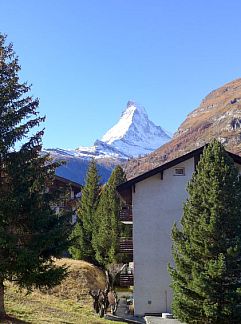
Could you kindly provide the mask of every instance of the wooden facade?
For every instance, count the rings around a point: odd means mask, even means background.
[[[63,192],[62,196],[57,204],[58,205],[54,207],[57,213],[58,213],[63,209],[68,210],[73,212],[72,221],[73,222],[75,222],[75,212],[77,207],[77,203],[79,199],[80,199],[82,186],[79,184],[70,180],[56,175],[54,180],[52,184],[50,185],[48,189],[51,193],[51,191],[59,190]]]

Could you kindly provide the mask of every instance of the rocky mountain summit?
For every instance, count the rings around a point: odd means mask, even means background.
[[[213,91],[203,99],[199,107],[189,114],[184,122],[180,126],[174,135],[172,140],[165,144],[155,151],[147,156],[142,158],[132,160],[128,162],[125,168],[128,178],[131,178],[195,149],[209,142],[215,137],[225,145],[226,149],[236,154],[241,155],[241,78],[228,83],[221,87]]]
[[[95,158],[102,178],[102,182],[106,182],[113,168],[117,165],[131,158],[150,153],[171,139],[170,135],[165,132],[160,126],[156,126],[153,122],[149,120],[148,116],[144,108],[132,101],[128,101],[127,106],[123,112],[119,120],[100,140],[96,140],[93,146],[87,147],[81,146],[74,150],[54,149],[45,149],[55,160],[62,160],[66,161],[66,164],[58,168],[56,173],[58,175],[79,183],[83,184],[89,161],[91,158]]]
[[[149,120],[148,116],[144,108],[132,101],[128,101],[126,109],[123,112],[117,124],[112,127],[102,138],[101,140],[109,145],[113,146],[128,157],[135,157],[139,155],[144,155],[150,153],[162,145],[170,140],[170,136],[159,126],[156,126],[153,122]]]

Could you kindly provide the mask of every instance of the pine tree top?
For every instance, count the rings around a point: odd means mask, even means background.
[[[175,262],[175,268],[171,269],[173,291],[174,295],[173,306],[174,314],[181,320],[187,323],[241,323],[240,305],[241,301],[239,290],[241,289],[241,186],[238,171],[233,161],[219,142],[214,139],[204,150],[197,168],[188,186],[189,197],[184,206],[184,210],[180,228],[176,225],[172,230],[173,244],[173,254]]]

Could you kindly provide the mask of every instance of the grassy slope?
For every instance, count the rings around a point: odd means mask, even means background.
[[[104,324],[111,323],[110,321],[102,319],[95,315],[92,309],[92,301],[87,292],[90,289],[101,286],[104,282],[104,277],[99,270],[86,262],[76,261],[65,259],[57,262],[60,263],[66,263],[70,268],[70,272],[69,276],[62,284],[51,291],[44,293],[37,291],[35,291],[27,296],[25,291],[19,291],[18,288],[11,284],[6,284],[6,297],[5,301],[7,313],[11,316],[11,319],[5,321],[1,321],[1,324],[9,323],[42,323],[40,324],[46,323],[57,324],[61,323],[72,324]]]

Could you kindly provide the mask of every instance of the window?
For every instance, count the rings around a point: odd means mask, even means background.
[[[71,197],[69,198],[74,199],[75,198],[75,194],[73,190],[71,190],[70,195]]]
[[[174,171],[174,175],[177,176],[185,176],[185,168],[183,167],[177,167],[179,168],[175,168]]]

